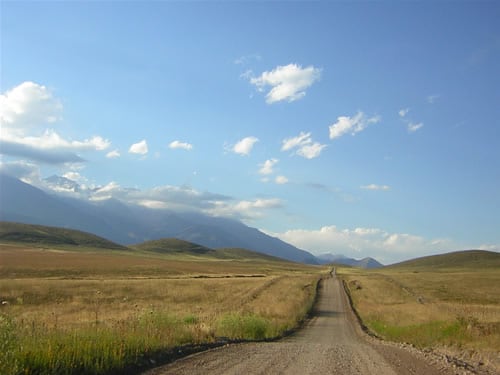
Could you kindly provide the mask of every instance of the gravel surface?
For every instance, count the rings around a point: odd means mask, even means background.
[[[370,337],[362,332],[350,308],[340,281],[334,276],[323,281],[314,317],[298,332],[280,341],[272,342],[233,344],[192,355],[167,365],[156,368],[144,373],[148,375],[187,374],[193,375],[246,374],[340,374],[344,375],[359,374],[394,375],[417,374],[425,375],[472,374],[476,372],[429,353],[425,353],[408,346],[386,343]]]

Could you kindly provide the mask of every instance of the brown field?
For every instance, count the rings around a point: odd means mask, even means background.
[[[500,269],[496,267],[459,267],[443,269],[405,269],[393,268],[368,271],[364,270],[343,268],[339,272],[346,281],[353,299],[354,304],[363,321],[371,331],[388,340],[411,343],[421,348],[437,348],[468,358],[477,359],[500,369]]]
[[[103,373],[137,361],[146,353],[188,343],[214,342],[223,337],[235,339],[258,339],[276,337],[295,327],[304,319],[314,300],[317,281],[328,269],[266,259],[218,260],[200,257],[186,260],[179,256],[169,258],[160,254],[151,254],[96,250],[74,251],[10,245],[0,245],[0,299],[3,303],[0,312],[15,329],[9,331],[23,351],[12,349],[17,368],[30,368],[28,372],[49,373],[66,361],[65,367],[90,366],[94,356],[110,352],[108,358],[102,359],[101,367],[84,370],[90,373]],[[56,361],[51,355],[54,347],[71,347],[76,346],[64,356],[60,352]],[[97,346],[89,352],[87,347],[95,342],[105,343],[105,348]],[[124,350],[113,352],[117,342],[124,342]],[[81,339],[70,339],[77,336]]]

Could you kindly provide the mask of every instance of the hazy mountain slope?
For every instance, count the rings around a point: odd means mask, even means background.
[[[116,234],[111,227],[107,225],[106,221],[102,219],[98,212],[84,211],[55,195],[51,195],[37,188],[4,174],[0,174],[0,220],[5,221],[18,222],[76,229],[96,234],[103,237],[115,239]]]
[[[74,199],[48,193],[1,173],[0,178],[0,220],[72,228],[92,233],[118,243],[125,245],[163,238],[173,237],[202,245],[209,248],[242,248],[298,262],[311,263],[319,263],[312,254],[265,234],[238,221],[224,218],[218,218],[196,213],[182,213],[164,210],[156,210],[138,206],[128,205],[113,199],[96,202]]]

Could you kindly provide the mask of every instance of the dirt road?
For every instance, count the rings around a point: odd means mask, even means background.
[[[212,375],[227,374],[239,375],[244,374],[340,374],[344,375],[361,374],[391,375],[408,374],[436,375],[441,374],[460,374],[464,373],[438,364],[431,364],[426,358],[401,347],[387,345],[368,338],[361,331],[349,307],[340,282],[335,276],[323,282],[315,315],[306,326],[295,334],[277,342],[265,343],[250,343],[230,345],[190,356],[168,365],[148,371],[147,375],[188,374]]]

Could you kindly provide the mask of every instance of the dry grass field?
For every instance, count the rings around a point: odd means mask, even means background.
[[[278,336],[295,327],[303,320],[314,300],[317,282],[326,269],[292,263],[264,257],[248,259],[241,256],[236,260],[198,257],[185,259],[180,255],[171,256],[153,253],[85,248],[70,248],[45,246],[41,248],[12,244],[0,244],[0,298],[2,302],[0,313],[0,353],[0,373],[119,373],[128,368],[144,365],[159,352],[183,344],[208,343],[223,339],[264,339]]]
[[[371,271],[345,268],[338,271],[346,281],[355,306],[363,321],[371,331],[388,340],[411,343],[420,348],[438,348],[467,357],[485,361],[496,368],[500,368],[500,269],[499,254],[486,262],[471,265],[461,264],[434,267],[422,264],[379,269]]]

